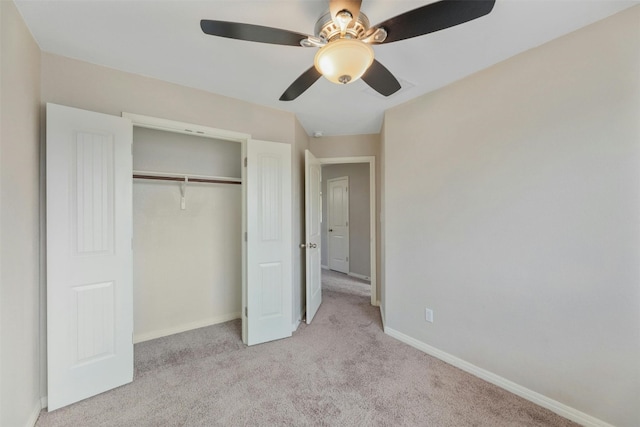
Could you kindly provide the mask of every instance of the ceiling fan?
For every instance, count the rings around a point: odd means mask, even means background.
[[[495,0],[443,0],[423,6],[396,16],[374,26],[370,26],[368,18],[360,10],[362,0],[329,0],[329,11],[319,18],[315,26],[315,31],[313,36],[282,29],[243,23],[212,20],[201,20],[201,27],[203,32],[210,35],[248,41],[291,46],[320,48],[315,56],[314,65],[298,77],[285,91],[280,98],[282,102],[296,99],[322,76],[337,84],[349,84],[361,78],[372,88],[384,96],[390,96],[401,88],[400,84],[387,68],[375,59],[372,45],[389,43],[423,35],[458,25],[486,15],[493,9]]]

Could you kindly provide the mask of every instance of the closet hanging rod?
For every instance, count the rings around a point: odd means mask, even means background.
[[[185,180],[185,176],[171,176],[156,175],[138,174],[134,173],[132,178],[137,179],[162,180],[184,182]],[[241,184],[241,180],[230,180],[222,179],[204,178],[192,177],[186,176],[188,178],[188,182],[213,183],[222,184]]]

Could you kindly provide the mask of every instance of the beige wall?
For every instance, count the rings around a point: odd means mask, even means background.
[[[350,164],[335,164],[322,166],[322,216],[323,220],[321,228],[322,246],[322,266],[328,266],[327,213],[328,199],[327,180],[347,176],[349,179],[349,273],[354,273],[360,276],[370,277],[371,271],[370,246],[370,206],[369,163],[352,163]]]
[[[380,154],[380,134],[368,134],[366,135],[337,136],[314,138],[309,138],[309,149],[316,157],[321,158],[349,157],[358,156],[374,156],[376,159],[376,215],[377,220],[376,229],[376,263],[377,291],[378,301],[380,300],[381,282],[380,242],[381,237],[380,222],[380,213],[381,209],[380,198],[381,179],[380,166],[381,161]]]
[[[309,138],[309,149],[318,158],[344,157],[361,156],[379,156],[380,134],[367,134],[365,135],[335,136],[330,136],[315,138]]]
[[[385,231],[386,247],[385,314],[388,327],[566,405],[617,426],[637,426],[640,422],[640,268],[640,10],[640,5],[510,59],[445,88],[388,111],[385,120]],[[434,309],[435,323],[429,324],[424,321],[425,306]]]
[[[282,142],[293,144],[295,139],[294,124],[295,116],[291,113],[264,107],[204,91],[112,69],[48,53],[42,53],[42,103],[49,102],[119,116],[123,111],[207,126],[250,134],[254,139]]]
[[[0,29],[0,90],[1,118],[0,129],[0,333],[1,351],[0,368],[0,426],[24,426],[34,423],[40,408],[39,371],[39,111],[40,85],[40,51],[23,21],[13,2],[0,1],[1,24]]]

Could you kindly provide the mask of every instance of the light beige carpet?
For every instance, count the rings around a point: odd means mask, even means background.
[[[371,294],[371,287],[370,282],[332,270],[322,269],[321,273],[323,290],[332,291],[368,297],[370,298]]]
[[[383,333],[378,309],[370,305],[368,297],[344,290],[325,290],[321,307],[311,325],[301,325],[291,338],[247,348],[240,341],[240,321],[233,321],[139,344],[135,348],[135,381],[130,384],[51,413],[43,412],[36,425],[40,427],[67,426],[324,426],[568,426],[574,424],[544,409],[395,340]]]

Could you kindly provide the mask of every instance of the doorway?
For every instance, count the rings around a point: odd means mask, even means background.
[[[364,284],[370,284],[371,305],[377,306],[376,243],[376,192],[375,157],[370,156],[327,158],[318,159],[322,168],[322,255],[321,253],[323,282],[328,279],[332,281],[337,280],[362,292]],[[331,214],[328,209],[334,210]]]

